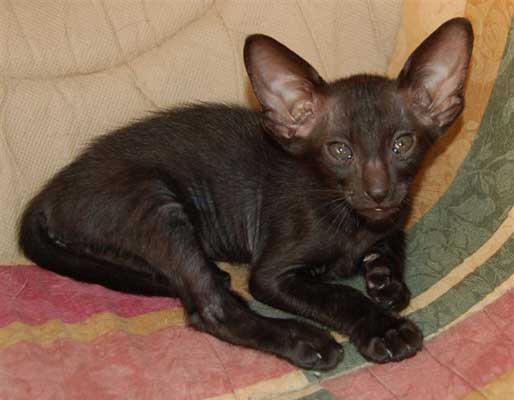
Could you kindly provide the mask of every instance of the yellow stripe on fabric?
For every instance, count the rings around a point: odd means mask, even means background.
[[[318,385],[313,384],[309,382],[303,372],[299,370],[275,378],[270,379],[235,390],[234,393],[226,394],[206,399],[207,400],[248,400],[255,399],[257,395],[259,399],[265,399],[272,398],[277,400],[286,398],[291,400],[300,398],[307,395],[315,392],[321,389]]]
[[[323,388],[316,384],[311,384],[310,386],[302,390],[297,391],[290,393],[286,393],[281,395],[275,396],[271,399],[276,400],[299,400],[303,399],[307,396],[311,395],[319,391],[324,390]]]
[[[0,262],[0,268],[5,268],[22,267],[28,265],[33,265],[34,263],[26,258],[24,257],[20,257],[13,260],[6,261]]]
[[[210,397],[203,400],[239,400],[233,393],[228,393],[230,394],[219,395],[221,396]]]
[[[19,322],[15,322],[5,327],[0,330],[0,347],[6,347],[23,341],[43,345],[47,345],[59,339],[68,339],[81,342],[88,342],[113,331],[121,331],[133,334],[144,335],[169,327],[185,326],[185,316],[182,308],[153,312],[130,318],[123,318],[111,313],[100,313],[83,322],[70,324],[57,320],[52,320],[40,325],[35,326]]]
[[[478,250],[469,256],[460,264],[453,268],[451,272],[427,290],[414,298],[405,312],[409,314],[425,307],[438,298],[464,279],[482,265],[490,258],[511,238],[514,233],[514,206],[509,212],[507,217],[496,231]]]
[[[249,271],[250,270],[248,265],[244,265],[230,264],[222,262],[218,264],[221,269],[230,274],[231,278],[231,284],[234,289],[243,297],[247,300],[251,299],[252,297],[249,291],[248,285]]]
[[[494,381],[489,383],[479,390],[473,392],[465,396],[463,400],[514,400],[514,371],[510,371]]]
[[[257,383],[246,387],[235,390],[236,398],[239,400],[249,400],[254,398],[258,395],[261,398],[266,398],[266,396],[271,396],[279,398],[279,394],[290,394],[287,392],[293,392],[304,389],[308,386],[312,385],[308,380],[303,372],[298,370],[276,378]],[[320,389],[318,386],[315,391]]]

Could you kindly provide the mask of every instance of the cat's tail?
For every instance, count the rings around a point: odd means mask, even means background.
[[[114,264],[113,262],[77,252],[51,237],[48,230],[46,216],[36,196],[26,209],[21,218],[19,229],[19,245],[25,256],[43,268],[59,274],[76,280],[94,284],[99,284],[111,289],[128,293],[155,296],[175,296],[167,280],[163,277],[143,271],[138,271],[123,265]]]

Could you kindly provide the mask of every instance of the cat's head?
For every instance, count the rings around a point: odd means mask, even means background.
[[[462,112],[464,104],[464,86],[473,44],[473,34],[471,24],[465,18],[455,18],[442,25],[424,41],[409,57],[397,79],[393,80],[378,76],[360,75],[327,83],[309,63],[280,43],[266,35],[252,35],[247,38],[244,50],[245,63],[255,94],[262,107],[264,126],[285,149],[293,154],[315,160],[319,166],[345,199],[360,215],[377,222],[395,214],[408,194],[409,187],[428,148]]]

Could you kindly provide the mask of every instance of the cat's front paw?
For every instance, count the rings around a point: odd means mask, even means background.
[[[377,267],[366,274],[366,289],[369,296],[382,307],[386,309],[391,309],[395,311],[400,311],[406,308],[410,301],[411,295],[410,291],[404,282],[396,280],[390,276],[390,270],[386,267]]]
[[[421,349],[423,341],[423,335],[419,328],[410,320],[390,314],[377,312],[372,315],[367,316],[361,320],[351,334],[351,340],[366,359],[378,363],[384,363],[402,360],[413,356]]]
[[[372,253],[364,258],[366,289],[369,296],[383,308],[398,311],[403,310],[409,304],[411,296],[410,291],[404,282],[396,279],[392,276],[391,269],[383,258],[378,253]]]

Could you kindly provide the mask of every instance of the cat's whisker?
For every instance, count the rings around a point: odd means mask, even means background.
[[[350,214],[350,213],[344,211],[346,211],[341,205],[339,208],[339,212],[337,215],[336,220],[335,220],[337,224],[335,230],[334,234],[332,238],[332,239],[335,238],[340,231],[341,226],[342,226],[347,218]],[[339,220],[340,218],[340,222]]]
[[[320,211],[328,207],[327,213],[321,216],[314,227],[314,229],[318,229],[323,223],[327,223],[328,226],[332,225],[326,219],[334,215],[334,211],[333,207],[340,208],[345,208],[346,204],[346,197],[339,197],[334,199],[327,203],[324,203],[315,209],[316,211]],[[334,222],[338,215],[338,214],[339,213],[335,212]]]

